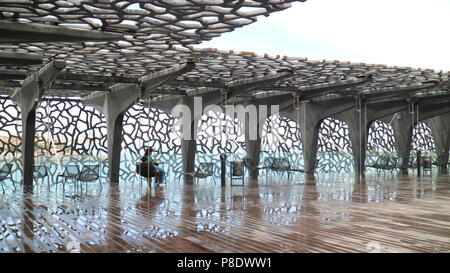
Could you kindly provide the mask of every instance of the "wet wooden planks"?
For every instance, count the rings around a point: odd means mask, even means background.
[[[362,182],[345,176],[306,178],[296,178],[295,183],[278,176],[246,181],[246,185],[222,188],[212,183],[207,183],[195,186],[172,183],[163,188],[131,187],[127,185],[107,186],[101,191],[93,186],[83,193],[70,188],[63,192],[56,188],[37,187],[32,191],[10,189],[0,197],[0,252],[66,252],[73,243],[79,244],[79,252],[259,252],[450,252],[450,178],[447,174],[424,179],[411,176],[368,177]]]

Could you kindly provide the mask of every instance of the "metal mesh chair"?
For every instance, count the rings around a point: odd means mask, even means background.
[[[80,170],[78,165],[67,165],[65,168],[63,173],[57,176],[57,179],[59,179],[59,177],[63,177],[64,179],[63,186],[68,178],[69,179],[76,181],[78,174],[79,176]]]
[[[275,158],[276,157],[266,157],[263,162],[262,170],[263,169],[267,170],[266,171],[266,175],[268,175],[268,170],[271,170],[272,168],[273,162]]]
[[[269,157],[265,158],[264,162],[263,166],[264,164],[264,168],[271,169],[271,168],[273,164],[273,160],[274,162],[275,157]]]
[[[376,169],[377,174],[378,176],[382,169],[386,169],[385,168],[388,164],[389,163],[389,159],[388,158],[384,156],[379,156],[381,157],[378,157],[374,164],[373,164],[366,166],[372,168]]]
[[[242,160],[235,160],[230,162],[230,171],[231,169],[230,176],[230,185],[232,186],[236,184],[233,184],[233,180],[240,180],[242,181],[242,185],[244,185],[244,161]]]
[[[270,168],[275,171],[280,172],[286,172],[288,173],[288,177],[290,176],[290,172],[291,168],[290,163],[288,158],[274,158],[273,162]]]
[[[417,157],[413,156],[410,156],[408,160],[408,168],[417,168]]]
[[[99,165],[83,165],[81,172],[76,176],[76,180],[79,181],[85,182],[86,185],[86,187],[88,182],[91,182],[99,179]],[[100,188],[102,188],[102,186],[100,180],[99,181]]]
[[[43,179],[48,176],[48,171],[46,166],[42,165],[36,165],[38,166],[33,166],[33,170],[32,177],[37,180],[41,178]],[[48,180],[48,186],[50,186],[50,180]]]
[[[437,166],[439,169],[440,170],[447,167],[448,164],[447,159],[448,161],[448,156],[446,155],[439,155],[436,160],[431,164]]]
[[[3,193],[5,193],[5,192],[4,188],[3,183],[4,180],[8,179],[11,174],[12,166],[12,164],[4,164],[2,168],[0,170],[0,180],[2,187]],[[13,183],[12,183],[15,190],[16,190],[16,188],[13,181]]]
[[[420,165],[422,169],[422,173],[425,174],[425,172],[429,172],[430,176],[432,175],[432,160],[431,156],[422,156],[420,159]]]
[[[214,176],[214,163],[200,163],[196,171],[194,172],[186,173],[182,173],[184,174],[192,176],[192,177],[196,183],[198,179],[206,178],[211,176],[212,177],[215,184],[216,184],[216,182]]]
[[[249,170],[250,170],[255,173],[259,174],[259,170],[263,169],[267,169],[267,167],[263,166],[256,166],[251,158],[247,157],[244,157],[243,159],[243,163],[246,169]]]
[[[290,171],[294,172],[298,172],[307,173],[308,171],[304,169],[296,168],[291,168]],[[317,158],[314,162],[314,167],[313,165],[314,173],[318,174],[317,173],[317,169],[319,164],[319,160]]]
[[[366,166],[369,167],[377,169],[380,169],[384,167],[387,163],[387,158],[383,156],[379,156],[381,157],[378,157],[376,161],[375,160],[374,164],[368,165]]]
[[[385,166],[382,168],[385,170],[390,170],[391,172],[396,168],[398,167],[398,159],[395,157],[387,157],[387,162]]]

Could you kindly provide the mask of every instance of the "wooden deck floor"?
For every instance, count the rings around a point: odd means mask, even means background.
[[[322,175],[311,180],[299,175],[290,180],[275,175],[254,180],[247,180],[244,186],[238,186],[222,188],[211,181],[201,182],[196,186],[168,182],[166,187],[150,188],[144,185],[125,183],[114,187],[105,182],[102,191],[93,183],[84,193],[68,187],[63,194],[61,187],[48,189],[45,184],[36,186],[33,191],[9,188],[5,194],[0,193],[0,252],[67,252],[70,247],[79,245],[80,252],[340,252],[450,252],[450,176],[446,175],[418,179],[414,176],[389,176],[378,178],[369,175],[364,182],[340,175],[328,176]]]

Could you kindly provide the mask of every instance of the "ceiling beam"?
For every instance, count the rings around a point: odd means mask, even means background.
[[[356,97],[356,99],[365,99],[366,103],[375,102],[386,99],[401,96],[400,99],[404,98],[404,96],[417,92],[425,89],[429,89],[434,88],[439,86],[435,83],[426,83],[422,84],[400,87],[388,88],[369,91],[364,91],[359,93],[355,96],[356,95],[329,94],[327,96],[323,96],[319,98],[314,99],[315,102],[322,101],[333,100],[341,98],[352,97]]]
[[[35,65],[42,64],[43,60],[42,55],[38,54],[22,53],[16,52],[12,52],[0,51],[0,65],[18,65],[16,66],[25,65]]]
[[[139,83],[139,77],[111,76],[102,76],[87,74],[83,74],[68,72],[61,72],[56,78],[56,80],[77,81],[93,82],[110,83]],[[30,72],[23,70],[8,70],[2,69],[0,72],[0,79],[20,80],[24,80]]]
[[[192,70],[195,68],[195,64],[192,60],[188,62],[176,65],[172,67],[153,73],[144,75],[139,78],[138,83],[131,84],[127,83],[119,83],[111,86],[109,92],[94,92],[80,99],[84,102],[97,108],[101,112],[112,110],[105,110],[109,102],[107,101],[115,101],[117,109],[113,110],[119,113],[124,111],[139,99],[144,100],[149,98],[153,94],[152,92],[158,87],[164,84],[168,81]]]
[[[279,81],[289,77],[293,76],[294,74],[293,70],[282,70],[275,73],[252,79],[248,79],[232,81],[227,83],[227,87],[229,88],[229,96],[233,96],[252,91],[259,88]]]
[[[93,92],[97,91],[108,92],[110,91],[110,86],[108,85],[89,85],[73,83],[68,84],[56,83],[52,83],[49,89],[52,90],[70,90],[89,91]]]
[[[407,86],[399,88],[390,88],[381,90],[369,91],[360,92],[357,96],[366,100],[367,102],[379,99],[383,99],[405,95],[426,89],[432,88],[438,86],[436,83],[424,83],[426,84],[421,84],[413,86]]]
[[[345,89],[361,85],[371,80],[370,78],[366,78],[360,79],[355,79],[318,84],[307,86],[301,87],[294,91],[289,91],[273,90],[265,92],[259,92],[252,97],[255,99],[262,99],[272,97],[276,97],[283,96],[288,97],[289,93],[292,96],[298,95],[301,100],[306,100],[345,90]]]
[[[49,88],[47,88],[49,94],[60,91],[71,91],[73,92],[78,91],[83,93],[88,92],[110,92],[110,85],[90,85],[71,83],[65,84],[67,83],[52,83]],[[172,88],[166,89],[158,88],[151,92],[151,94],[160,95],[166,95],[170,94],[175,95],[186,95],[186,91],[181,89]],[[0,85],[3,89],[8,88],[17,88],[22,86],[19,82],[11,81],[5,81],[0,79]]]
[[[144,103],[150,104],[156,102],[161,102],[171,100],[176,100],[181,98],[183,96],[177,95],[162,95],[157,97],[151,98],[150,98],[144,101]]]
[[[61,81],[90,82],[109,83],[113,84],[118,83],[139,83],[139,77],[113,76],[102,76],[96,75],[75,73],[64,71],[57,75],[56,82]],[[173,87],[177,87],[182,86],[187,88],[191,87],[198,88],[215,88],[215,90],[222,88],[226,88],[226,86],[223,82],[215,81],[208,81],[202,78],[193,78],[179,79],[175,78],[167,82],[166,85]],[[29,72],[25,70],[0,70],[0,79],[7,80],[24,80]],[[289,86],[278,86],[268,85],[257,88],[260,90],[286,91],[297,92],[299,89]],[[159,92],[156,90],[152,92]]]
[[[0,80],[23,80],[25,79],[27,75],[27,71],[23,70],[6,70],[2,69],[1,71],[0,69]]]
[[[66,64],[64,61],[53,60],[42,67],[35,73],[28,76],[22,83],[20,88],[16,88],[14,93],[9,97],[19,104],[21,108],[25,107],[29,109],[20,109],[25,112],[26,112],[33,107],[36,101],[41,98],[45,90],[50,84],[56,75],[60,71],[65,68]]]
[[[229,82],[225,84],[225,86],[217,88],[211,87],[205,87],[197,88],[187,91],[187,96],[199,96],[208,93],[216,92],[221,93],[225,93],[229,96],[234,96],[254,90],[266,85],[274,83],[295,74],[292,70],[283,70],[278,72],[250,79],[241,79]]]
[[[373,78],[364,78],[360,79],[355,79],[339,81],[328,83],[321,84],[310,86],[304,88],[300,88],[298,93],[297,93],[301,100],[306,100],[318,97],[332,93],[335,93],[344,90],[348,88],[355,87],[369,82]]]
[[[67,73],[62,73],[55,78],[58,80],[79,81],[93,82],[112,83],[139,83],[139,77],[114,76],[102,76],[86,74],[80,74],[76,73],[66,72]]]
[[[22,23],[5,20],[2,20],[0,26],[0,43],[12,43],[35,42],[65,42],[88,41],[107,41],[123,39],[123,35],[117,33],[107,32],[85,29],[78,29],[51,25],[32,23]]]
[[[447,93],[443,92],[441,93],[436,95],[432,95],[420,97],[416,97],[417,99],[418,104],[426,104],[433,103],[444,102],[450,99],[450,93]]]
[[[8,81],[0,80],[0,86],[3,87],[13,88],[17,88],[23,86],[18,82],[12,81]]]
[[[145,75],[139,78],[139,82],[142,93],[143,93],[141,99],[145,99],[150,97],[150,96],[155,90],[158,87],[173,79],[174,79],[183,74],[192,71],[196,66],[193,61],[189,61],[182,64],[176,65],[170,68],[160,71]]]

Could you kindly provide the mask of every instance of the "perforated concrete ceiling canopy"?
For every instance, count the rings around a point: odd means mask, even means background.
[[[320,60],[316,61],[282,56],[257,55],[251,52],[218,51],[214,49],[201,49],[198,44],[236,28],[255,22],[257,17],[286,9],[291,5],[292,0],[239,1],[202,0],[176,1],[41,1],[11,0],[0,3],[0,26],[10,22],[34,25],[58,26],[117,34],[122,34],[121,38],[113,40],[74,42],[33,42],[38,38],[30,34],[30,41],[23,42],[19,39],[15,42],[0,39],[0,52],[13,52],[41,54],[43,63],[53,59],[66,60],[66,68],[52,84],[46,95],[65,97],[83,97],[95,91],[108,91],[110,86],[119,82],[136,82],[140,76],[165,69],[188,60],[196,60],[195,69],[160,87],[155,92],[155,97],[164,94],[184,94],[193,88],[206,87],[220,87],[229,82],[259,77],[285,70],[292,69],[293,75],[254,91],[253,94],[270,91],[281,92],[296,92],[316,86],[337,84],[362,77],[371,77],[371,80],[357,86],[347,88],[342,94],[352,95],[360,91],[388,91],[392,89],[425,84],[431,82],[438,86],[437,91],[448,90],[448,73],[424,69],[414,69],[407,67],[389,67],[382,65]],[[0,65],[0,94],[10,95],[26,76],[43,65],[14,66],[15,65]]]

